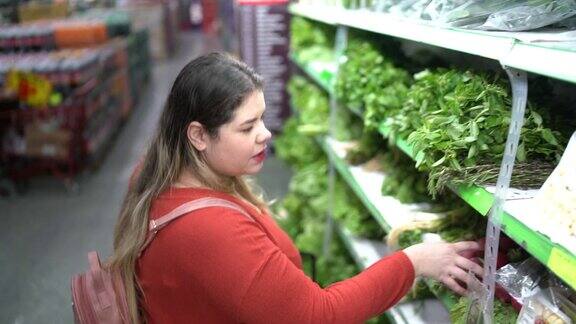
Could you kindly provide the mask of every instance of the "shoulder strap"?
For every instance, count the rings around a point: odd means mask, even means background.
[[[173,220],[193,211],[200,209],[211,207],[223,207],[235,210],[239,212],[251,220],[255,221],[244,209],[237,204],[227,200],[219,198],[207,197],[187,202],[177,207],[170,212],[155,220],[150,220],[149,225],[149,229],[147,238],[143,246],[140,251],[140,254],[147,248],[159,230],[160,230]]]

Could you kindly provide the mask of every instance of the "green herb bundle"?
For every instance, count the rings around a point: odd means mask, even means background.
[[[337,220],[354,235],[369,239],[382,240],[385,234],[382,228],[375,220],[356,195],[340,178],[337,178],[334,188],[333,216]]]
[[[291,32],[291,47],[295,54],[296,52],[299,59],[304,62],[315,61],[319,61],[334,62],[334,56],[333,50],[334,46],[334,28],[330,26],[313,22],[305,18],[293,16],[291,20],[290,30]]]
[[[410,81],[409,73],[394,66],[389,59],[385,56],[369,41],[360,38],[351,41],[346,51],[346,61],[340,68],[335,90],[340,101],[348,107],[357,110],[364,109],[364,120],[367,127],[376,129],[385,115],[394,114],[402,105],[407,94]]]
[[[288,86],[288,91],[291,97],[293,108],[297,111],[300,122],[298,126],[299,131],[307,135],[314,135],[327,133],[329,125],[329,101],[326,93],[314,84],[303,77],[299,76],[295,76],[290,79]]]
[[[452,209],[441,213],[445,215],[439,219],[428,221],[420,221],[404,225],[400,228],[393,229],[389,234],[387,240],[389,246],[397,247],[402,249],[418,243],[422,242],[424,233],[434,233],[439,235],[445,242],[454,242],[466,240],[474,240],[484,236],[486,225],[485,220],[467,205],[448,196],[443,202],[438,203],[438,206]],[[448,201],[455,201],[451,203]]]
[[[498,299],[494,299],[494,323],[503,324],[515,324],[517,320],[518,314],[511,305],[505,304]],[[468,303],[469,302],[467,297],[461,297],[458,301],[452,308],[450,311],[450,315],[451,323],[456,324],[466,324],[466,317],[467,313]]]
[[[345,157],[346,161],[352,165],[359,165],[364,163],[370,160],[376,156],[381,151],[386,150],[387,144],[383,137],[377,131],[371,130],[364,128],[361,136],[353,147],[348,150]]]
[[[413,203],[430,202],[431,200],[427,192],[426,185],[427,177],[425,173],[419,172],[414,168],[412,160],[401,152],[396,149],[391,149],[391,151],[386,153],[382,156],[382,168],[386,175],[381,188],[382,195],[394,197],[403,203]]]
[[[298,118],[293,116],[285,122],[282,133],[274,138],[274,146],[278,157],[297,169],[310,164],[325,156],[321,149],[316,143],[314,139],[299,132],[298,127],[299,123]]]
[[[293,76],[289,82],[288,89],[294,108],[297,112],[301,124],[297,126],[299,132],[306,135],[315,135],[326,134],[329,129],[330,114],[329,99],[327,94],[312,82],[300,76]],[[342,141],[348,141],[361,136],[363,127],[362,122],[355,118],[346,110],[342,109],[338,109],[333,127],[335,139]]]
[[[436,71],[424,71],[416,75],[407,100],[397,115],[386,118],[385,124],[390,130],[392,140],[398,137],[407,138],[408,142],[414,149],[417,169],[429,172],[428,190],[432,195],[436,195],[447,181],[437,181],[441,176],[447,174],[464,183],[479,181],[483,183],[495,181],[496,177],[492,177],[490,173],[479,173],[488,165],[497,169],[503,154],[510,120],[511,99],[503,82],[490,80],[485,76],[471,73],[440,69]],[[528,106],[517,157],[518,161],[522,163],[529,159],[548,161],[559,158],[563,149],[563,140],[560,134],[544,127],[542,118],[532,107]],[[471,168],[472,172],[465,173],[465,168]],[[521,173],[523,168],[516,168]],[[530,173],[534,170],[524,170]]]

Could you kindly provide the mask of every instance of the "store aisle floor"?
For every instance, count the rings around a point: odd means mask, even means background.
[[[186,33],[180,35],[178,52],[173,58],[153,65],[153,77],[148,87],[143,88],[139,104],[114,141],[102,164],[96,171],[83,173],[78,179],[80,191],[76,194],[68,193],[61,183],[50,177],[32,180],[29,191],[22,195],[0,199],[0,323],[72,323],[69,281],[72,275],[87,268],[86,252],[97,249],[102,256],[110,255],[113,228],[128,179],[135,163],[142,153],[155,128],[156,122],[170,87],[179,70],[192,58],[206,51],[206,44],[214,44],[213,40],[207,43],[202,35]],[[263,170],[258,176],[258,180],[270,199],[279,198],[286,192],[290,174],[287,168],[279,161],[272,158],[267,161]]]

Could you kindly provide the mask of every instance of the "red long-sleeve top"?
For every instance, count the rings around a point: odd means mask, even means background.
[[[149,323],[360,323],[383,312],[401,299],[413,284],[414,270],[411,262],[403,252],[398,252],[384,258],[352,278],[335,283],[323,289],[303,273],[299,252],[285,232],[281,230],[268,214],[259,212],[250,205],[230,195],[206,189],[180,188],[171,188],[153,202],[150,214],[151,219],[157,219],[182,204],[191,200],[206,197],[214,197],[227,199],[243,207],[255,220],[249,219],[237,211],[221,207],[212,207],[195,211],[177,219],[161,230],[139,260],[137,274],[145,296],[144,308]]]

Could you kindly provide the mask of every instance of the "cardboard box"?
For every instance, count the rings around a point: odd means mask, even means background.
[[[69,157],[69,147],[72,137],[71,131],[59,128],[53,129],[45,129],[42,124],[30,124],[25,127],[25,156],[40,158],[44,157],[64,160]]]
[[[25,126],[25,139],[27,143],[51,143],[67,145],[70,141],[72,137],[71,131],[63,129],[57,128],[53,128],[55,129],[45,127],[41,124],[32,123]]]

